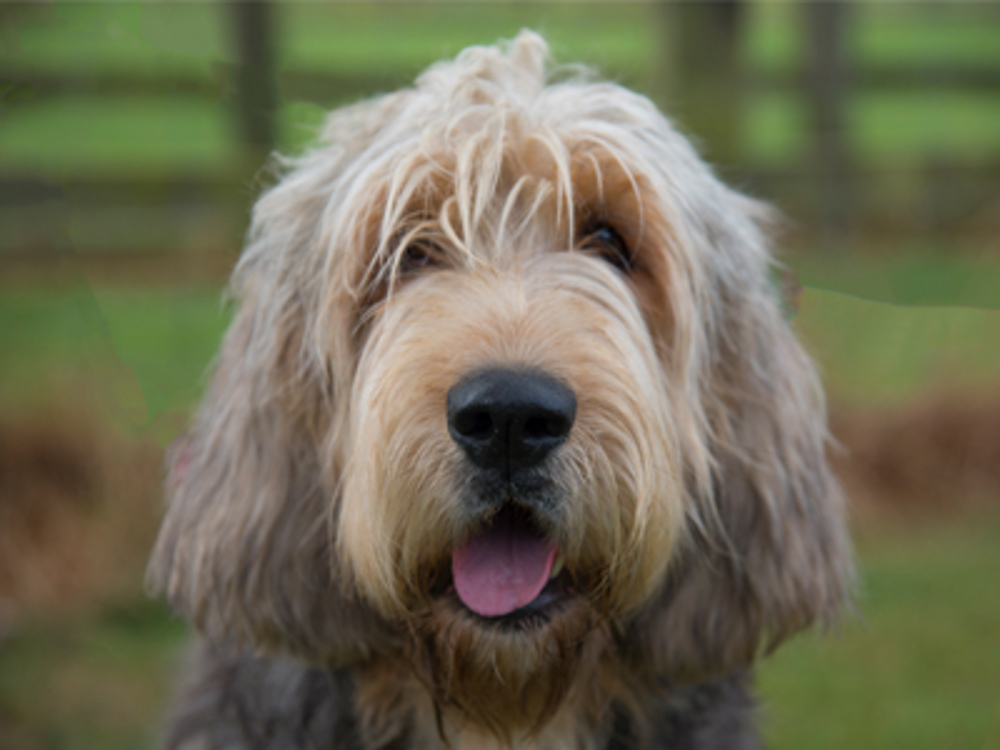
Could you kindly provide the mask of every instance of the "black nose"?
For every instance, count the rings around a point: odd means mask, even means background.
[[[451,437],[477,466],[510,472],[540,463],[551,451],[567,439],[574,421],[577,403],[575,393],[566,385],[544,373],[519,370],[491,369],[467,377],[450,389],[447,398],[447,415]]]

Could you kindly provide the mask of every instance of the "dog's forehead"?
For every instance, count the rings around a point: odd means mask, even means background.
[[[607,137],[601,138],[583,127],[558,129],[521,111],[499,112],[487,127],[470,127],[462,133],[449,132],[447,139],[428,131],[409,153],[396,161],[384,202],[383,232],[390,231],[397,237],[406,235],[414,226],[426,222],[444,227],[449,242],[461,245],[470,255],[512,257],[553,247],[565,248],[586,225],[598,219],[624,225],[639,224],[643,210],[652,209],[656,193],[637,153]]]
[[[267,206],[275,214],[303,196],[299,182],[315,181],[317,191],[327,198],[303,215],[319,219],[311,233],[323,249],[323,289],[346,290],[344,306],[360,302],[365,310],[397,288],[397,282],[425,274],[424,266],[466,269],[482,263],[502,271],[523,269],[541,257],[579,249],[632,270],[637,289],[648,281],[650,301],[669,278],[680,285],[700,263],[716,261],[715,243],[699,239],[741,222],[743,213],[686,140],[646,97],[612,83],[596,82],[588,76],[550,79],[541,60],[526,62],[491,48],[433,68],[413,86],[331,119],[324,133],[325,146],[302,159],[302,167]]]
[[[564,252],[572,248],[572,236],[566,231],[550,216],[536,216],[512,228],[507,226],[508,231],[485,232],[472,244],[471,249],[478,259],[487,263],[495,270],[519,273],[525,273],[537,268],[537,259],[548,254]]]

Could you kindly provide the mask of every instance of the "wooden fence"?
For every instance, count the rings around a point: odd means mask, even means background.
[[[844,2],[802,3],[799,8],[799,27],[806,53],[797,68],[763,71],[748,70],[735,52],[743,37],[747,3],[737,0],[719,2],[667,4],[680,58],[672,92],[692,131],[704,137],[710,156],[758,194],[775,200],[827,247],[837,249],[859,235],[914,234],[933,241],[963,233],[991,236],[994,243],[1000,230],[1000,153],[963,159],[928,152],[918,164],[903,167],[867,162],[853,152],[850,111],[854,97],[866,94],[965,92],[983,99],[1000,98],[1000,66],[945,65],[917,62],[905,65],[859,64],[850,58],[850,38],[860,4]],[[793,166],[777,167],[749,162],[739,147],[749,100],[775,91],[801,98],[808,113],[809,154]],[[992,24],[1000,38],[1000,12],[984,6],[979,12],[983,22]]]
[[[853,66],[847,51],[851,3],[803,3],[800,29],[809,51],[800,68],[762,73],[744,68],[737,52],[744,29],[745,3],[730,0],[726,2],[673,4],[664,10],[664,36],[675,40],[674,76],[662,76],[669,88],[654,92],[678,107],[688,128],[700,136],[725,176],[780,205],[802,227],[812,228],[831,247],[840,247],[853,237],[872,234],[1000,236],[1000,154],[965,162],[930,155],[903,177],[877,164],[860,162],[852,152],[848,111],[852,97],[859,92],[962,90],[983,98],[1000,96],[1000,69],[986,66]],[[92,77],[69,70],[57,73],[17,69],[4,70],[14,93],[27,91],[35,99],[81,96],[94,98],[174,92],[228,103],[243,143],[242,157],[223,170],[170,174],[86,174],[52,180],[0,169],[0,221],[7,229],[0,240],[0,261],[33,264],[59,256],[70,247],[95,259],[106,256],[115,262],[173,255],[191,260],[204,252],[230,259],[237,249],[255,188],[254,173],[276,139],[278,101],[349,99],[404,84],[406,74],[297,71],[276,72],[271,14],[280,9],[261,3],[234,3],[226,11],[234,29],[239,63],[217,66],[215,78],[165,74],[151,82],[148,76],[121,70]],[[782,168],[754,163],[740,153],[739,142],[747,105],[753,98],[773,91],[792,92],[806,102],[809,113],[810,154],[806,159]],[[100,229],[68,235],[61,228],[70,216],[103,214],[122,229],[114,242]],[[906,191],[883,190],[882,184],[906,181]]]

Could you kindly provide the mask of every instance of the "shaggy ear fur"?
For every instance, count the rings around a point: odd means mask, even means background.
[[[377,646],[381,627],[373,614],[343,592],[337,578],[331,528],[335,488],[322,479],[321,457],[316,454],[315,433],[329,426],[309,422],[321,409],[316,384],[304,385],[295,369],[297,311],[284,311],[284,340],[267,353],[254,352],[269,333],[261,318],[278,311],[265,311],[254,293],[245,301],[226,339],[215,376],[193,432],[188,436],[170,482],[174,494],[153,556],[151,574],[155,583],[166,591],[172,606],[184,612],[208,638],[233,640],[259,648],[276,648],[332,663],[350,660]]]
[[[713,206],[694,207],[701,224],[687,223],[686,236],[708,260],[702,300],[707,336],[703,350],[702,399],[713,465],[713,491],[692,519],[692,534],[659,596],[631,622],[629,642],[638,662],[677,682],[697,682],[744,666],[794,633],[817,622],[830,624],[843,604],[853,575],[841,493],[828,467],[825,406],[817,374],[783,316],[769,278],[769,253],[758,223],[767,216],[764,208],[720,186]]]
[[[209,638],[293,653],[316,662],[345,663],[380,647],[388,636],[382,622],[345,587],[334,554],[341,457],[338,450],[343,408],[337,406],[348,394],[356,355],[354,303],[348,290],[324,281],[340,275],[344,255],[326,217],[331,192],[344,185],[338,178],[350,161],[348,146],[363,140],[367,121],[374,117],[373,108],[341,111],[328,122],[328,137],[337,139],[291,164],[297,168],[258,201],[248,243],[233,278],[231,290],[240,308],[226,337],[212,381],[193,428],[176,460],[167,487],[172,496],[151,563],[150,581]]]

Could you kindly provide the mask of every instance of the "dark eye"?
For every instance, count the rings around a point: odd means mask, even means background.
[[[584,233],[584,237],[580,245],[581,249],[594,253],[624,273],[629,272],[633,266],[632,256],[628,245],[619,233],[609,225],[601,223],[587,228]]]
[[[424,269],[441,265],[443,261],[443,251],[433,243],[423,240],[418,240],[407,245],[400,260],[399,270],[404,273],[419,271]]]

